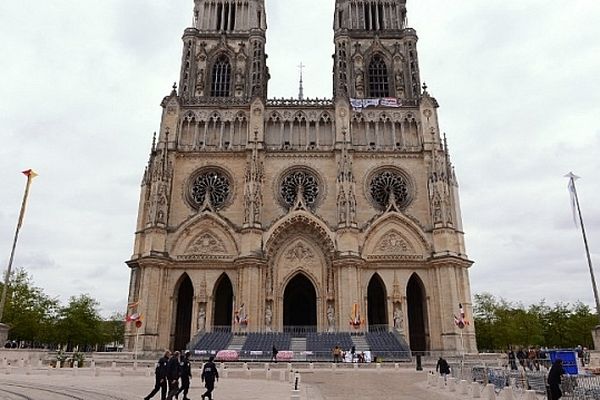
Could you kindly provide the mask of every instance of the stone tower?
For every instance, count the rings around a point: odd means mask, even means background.
[[[257,332],[344,331],[390,330],[404,336],[413,350],[476,351],[474,326],[469,325],[461,332],[453,321],[461,302],[468,317],[472,314],[468,269],[471,265],[464,246],[457,182],[445,139],[441,136],[437,116],[438,103],[420,84],[416,32],[406,26],[406,1],[336,0],[334,21],[335,41],[333,98],[329,100],[307,99],[271,100],[267,98],[268,71],[265,52],[266,15],[263,0],[195,0],[194,27],[185,30],[180,84],[162,102],[163,112],[159,135],[154,141],[142,184],[134,252],[128,264],[131,270],[129,300],[143,320],[141,328],[127,327],[126,346],[133,349],[137,332],[140,351],[183,347],[194,337],[209,331]]]

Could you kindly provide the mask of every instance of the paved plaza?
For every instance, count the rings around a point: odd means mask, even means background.
[[[122,400],[141,399],[150,392],[154,384],[154,378],[143,371],[101,369],[96,377],[91,369],[80,369],[76,376],[72,369],[57,370],[51,369],[28,370],[15,368],[9,372],[0,370],[0,399],[15,400],[61,400],[65,399],[98,400]],[[363,370],[344,370],[301,370],[300,400],[333,400],[337,399],[352,400],[384,399],[429,400],[439,400],[456,398],[434,389],[426,389],[426,373],[406,369],[377,371],[373,369]],[[228,399],[269,400],[291,399],[292,386],[287,375],[285,381],[280,381],[280,370],[272,370],[272,379],[267,380],[265,370],[254,370],[249,378],[246,372],[233,369],[217,383],[214,398],[218,400]],[[203,392],[197,367],[194,371],[189,399],[198,400]],[[158,394],[154,399],[161,399]]]

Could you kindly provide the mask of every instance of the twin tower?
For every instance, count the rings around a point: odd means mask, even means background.
[[[329,99],[268,99],[269,72],[265,56],[266,12],[263,0],[195,0],[193,27],[184,30],[180,83],[162,102],[162,120],[142,182],[134,250],[130,260],[129,314],[142,315],[140,327],[127,326],[126,347],[143,351],[183,348],[193,339],[211,331],[250,332],[345,332],[390,331],[405,338],[413,351],[477,351],[473,324],[460,329],[454,321],[461,303],[468,319],[471,314],[471,297],[468,270],[472,263],[465,252],[457,181],[444,138],[440,134],[437,115],[438,103],[421,87],[415,30],[406,27],[406,0],[336,0],[334,22],[333,98]]]

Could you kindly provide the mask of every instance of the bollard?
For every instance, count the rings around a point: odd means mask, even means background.
[[[467,395],[468,393],[468,388],[467,381],[465,380],[461,380],[458,385],[458,388],[459,394],[463,395]]]
[[[279,379],[280,381],[284,381],[286,380],[285,375],[286,377],[286,371],[284,370],[280,371],[279,372]]]
[[[430,371],[427,375],[427,383],[429,387],[435,386],[435,375],[431,372]]]
[[[134,361],[133,366],[133,371],[137,371],[138,366],[138,362],[136,361]]]
[[[229,369],[225,368],[222,370],[222,374],[224,378],[228,378],[228,370]]]
[[[513,388],[509,386],[507,386],[502,390],[500,394],[500,398],[506,400],[516,400],[516,398],[513,391]]]
[[[397,372],[399,369],[399,364],[397,363],[394,364],[394,368]]]
[[[59,369],[63,366],[62,365],[61,361],[57,361],[56,366],[57,369]]]
[[[245,370],[245,374],[247,378],[251,378],[252,372],[249,367]]]
[[[354,369],[358,369],[358,363],[353,363],[353,367]]]
[[[77,376],[78,374],[78,369],[79,371],[78,365],[78,361],[74,361],[72,370],[72,374],[73,376]]]
[[[376,366],[376,371],[379,373],[381,373],[381,363],[377,363]]]
[[[336,363],[332,363],[331,367],[333,369],[331,370],[336,370],[337,366]]]
[[[146,377],[150,377],[152,373],[151,367],[148,365],[145,371],[145,375]]]
[[[478,382],[474,382],[471,384],[472,390],[472,398],[481,398],[481,387]]]
[[[38,361],[38,368],[42,368],[43,366],[43,361],[44,360],[40,359]]]
[[[482,397],[486,400],[496,400],[495,388],[493,384],[487,384],[484,388],[482,395]]]
[[[449,392],[455,392],[456,390],[456,385],[455,387],[456,382],[456,378],[450,377],[452,378],[448,378],[447,383],[448,388]]]
[[[100,368],[96,367],[94,369],[94,376],[96,377],[100,376]]]
[[[536,392],[533,390],[527,390],[525,393],[525,395],[524,400],[537,400]]]
[[[121,377],[125,376],[125,370],[122,366],[120,369],[120,375]]]
[[[267,380],[271,380],[272,378],[272,371],[269,369],[267,369],[266,374],[266,378]]]
[[[116,363],[114,360],[111,365],[111,369],[112,371],[116,370]]]
[[[309,370],[314,370],[314,365],[311,361],[309,365]]]
[[[29,364],[26,369],[26,375],[31,375],[32,369],[32,368],[31,364]]]
[[[422,365],[421,355],[419,353],[416,357],[416,369],[417,371],[421,371],[423,370]]]
[[[2,367],[5,368],[7,367],[7,358],[5,358],[7,357],[3,358],[2,363]]]
[[[18,363],[18,367],[20,368],[24,368],[25,367],[25,363],[24,359],[20,359]]]
[[[290,400],[299,400],[301,399],[300,394],[300,392],[301,391],[292,389],[291,394]]]

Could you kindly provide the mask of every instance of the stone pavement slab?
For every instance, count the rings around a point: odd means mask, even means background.
[[[99,376],[94,376],[93,371],[89,369],[78,370],[76,376],[71,369],[53,370],[31,370],[26,374],[27,370],[14,369],[8,374],[0,369],[0,399],[15,400],[62,400],[66,399],[95,400],[121,400],[142,399],[152,390],[154,383],[154,376],[146,376],[145,371],[124,370],[122,376],[121,371],[101,370]],[[301,370],[300,400],[368,400],[372,399],[423,400],[456,400],[457,396],[426,388],[426,373],[403,369],[396,371],[313,369],[315,370]],[[288,380],[279,382],[279,371],[272,371],[272,379],[267,381],[265,371],[253,370],[250,379],[245,371],[232,369],[216,385],[214,400],[230,399],[235,400],[283,400],[291,398],[292,385]],[[197,376],[192,378],[191,390],[188,396],[193,400],[199,400],[204,390]],[[198,375],[199,370],[193,370],[194,374]],[[160,399],[160,394],[153,398]]]

